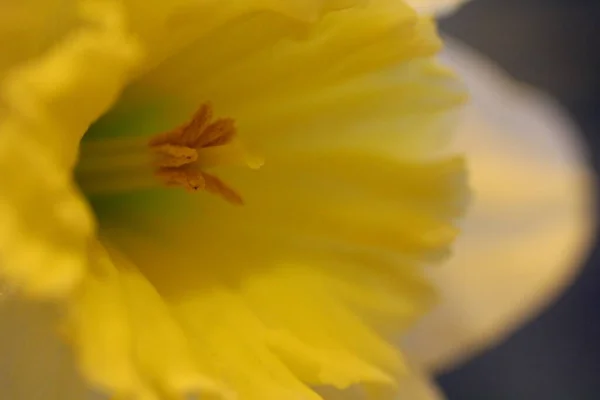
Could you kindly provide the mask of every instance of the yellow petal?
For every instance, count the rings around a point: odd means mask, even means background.
[[[426,219],[407,225],[410,213],[395,217],[391,203],[388,208],[372,203],[377,197],[354,201],[335,199],[334,195],[311,189],[311,168],[321,172],[320,165],[309,163],[278,171],[289,181],[272,181],[269,171],[261,171],[260,178],[242,187],[260,198],[250,197],[247,205],[238,209],[209,197],[203,201],[211,215],[187,212],[185,220],[163,220],[147,215],[145,210],[122,208],[113,219],[104,219],[104,235],[137,266],[174,314],[195,354],[198,374],[209,375],[244,398],[301,393],[312,396],[304,384],[327,385],[343,388],[362,382],[395,386],[395,376],[405,371],[402,357],[372,326],[388,334],[404,328],[432,304],[432,292],[415,267],[432,253],[447,246],[453,237],[430,239],[418,243],[402,239],[419,238],[419,232],[430,234],[439,226],[447,228],[442,222],[431,221],[427,228],[420,228]],[[138,316],[148,315],[139,326],[159,335],[161,330],[152,315],[163,307],[148,295],[148,284],[136,278],[137,284],[130,287],[129,312]],[[315,173],[316,178],[326,178],[324,188],[339,180],[330,175],[338,172],[340,184],[347,180],[349,188],[355,188],[376,175],[353,175],[352,166],[341,161],[338,170],[331,156],[331,172]],[[421,177],[430,176],[430,188],[437,202],[442,200],[443,187],[460,169],[455,170],[445,179],[442,170],[424,168]],[[301,187],[305,193],[301,200],[292,200],[300,181],[292,179],[299,171],[306,174]],[[387,192],[384,175],[369,185],[379,196]],[[455,197],[446,197],[450,216],[456,211]],[[83,337],[78,346],[91,347],[96,341]],[[153,373],[141,364],[136,367],[148,377]],[[291,196],[284,206],[277,206],[277,199]],[[409,177],[397,180],[400,188],[411,181]],[[385,165],[372,164],[373,168],[385,173]],[[422,194],[421,203],[427,204],[428,195]],[[363,211],[365,201],[375,206]],[[328,216],[333,219],[326,226],[322,221]],[[146,349],[147,358],[158,352]],[[394,198],[401,203],[400,189]],[[345,166],[350,168],[347,175],[341,173]],[[164,355],[155,359],[168,360]]]
[[[271,113],[275,125],[266,129],[261,125],[261,132],[275,134],[286,131],[276,123],[291,112],[304,118],[303,111],[309,101],[332,103],[338,99],[331,96],[344,92],[352,82],[371,79],[378,89],[385,84],[407,85],[406,90],[418,91],[418,81],[411,86],[410,79],[425,75],[429,78],[440,77],[436,83],[441,84],[443,73],[429,62],[414,65],[408,62],[434,55],[440,46],[433,24],[429,20],[417,18],[413,11],[402,3],[392,0],[378,0],[367,6],[326,14],[317,24],[303,25],[276,14],[265,12],[241,16],[228,25],[216,29],[144,77],[142,96],[152,92],[167,95],[173,93],[185,101],[183,112],[188,114],[200,104],[209,100],[222,115],[233,115],[240,125],[240,133],[251,138],[260,134],[255,129],[256,119],[265,113]],[[380,73],[392,68],[391,73],[371,78],[370,73]],[[372,98],[364,95],[363,107]],[[293,101],[281,102],[282,96]],[[312,98],[322,92],[322,98]],[[349,108],[346,115],[355,111]],[[383,101],[371,107],[379,107]],[[393,91],[401,90],[396,85]]]
[[[148,71],[158,66],[161,62],[182,52],[189,52],[191,47],[195,47],[198,41],[204,41],[213,36],[212,32],[221,28],[229,29],[235,26],[231,23],[257,14],[266,13],[277,15],[295,24],[316,21],[319,16],[328,11],[347,7],[364,2],[360,0],[252,0],[224,2],[220,0],[177,0],[166,2],[158,0],[149,1],[139,0],[126,0],[125,4],[131,17],[131,25],[146,46],[152,50],[142,71]]]
[[[432,271],[431,277],[440,286],[442,302],[410,335],[406,343],[408,352],[423,365],[433,369],[445,369],[496,344],[555,300],[576,275],[590,249],[594,228],[595,200],[593,172],[587,162],[583,144],[579,143],[580,132],[553,101],[515,84],[495,67],[457,43],[452,43],[447,54],[448,60],[465,73],[473,101],[458,132],[456,146],[464,150],[470,159],[473,202],[471,210],[464,221],[463,236],[458,240],[453,259],[442,269]]]
[[[0,245],[3,274],[26,291],[38,295],[62,295],[80,280],[86,265],[86,250],[93,227],[92,217],[71,180],[71,170],[76,160],[79,141],[90,124],[111,105],[125,83],[128,73],[138,56],[138,48],[124,30],[122,16],[117,5],[111,2],[81,2],[81,18],[84,23],[37,58],[12,68],[3,80],[0,94],[5,113],[0,124],[0,169],[14,172],[5,174],[0,192],[0,214],[4,217],[0,229]]]
[[[464,92],[453,75],[429,58],[440,48],[434,26],[428,19],[418,19],[412,10],[395,0],[374,1],[370,6],[325,15],[320,23],[307,27],[266,12],[238,19],[235,23],[214,31],[177,56],[170,59],[145,77],[128,92],[124,102],[133,102],[142,97],[176,94],[182,103],[179,107],[181,115],[190,113],[201,103],[210,101],[219,114],[234,117],[241,140],[262,155],[268,164],[272,158],[287,156],[282,152],[346,146],[419,158],[422,150],[438,149],[449,136],[440,127],[451,122],[443,111],[465,100]],[[433,112],[437,118],[429,118]]]
[[[345,306],[337,292],[330,290],[334,287],[319,269],[307,266],[273,265],[271,271],[256,271],[255,278],[249,277],[237,284],[224,278],[215,281],[214,272],[206,272],[204,282],[211,285],[204,290],[189,291],[180,287],[179,294],[173,294],[173,287],[154,281],[183,328],[196,356],[199,367],[211,372],[241,397],[251,399],[278,393],[292,395],[296,393],[314,397],[305,384],[327,384],[342,388],[363,381],[393,385],[393,374],[402,370],[402,363],[395,351],[365,325]],[[154,252],[152,256],[158,264],[166,261]],[[175,269],[183,260],[174,260],[171,255],[171,264]],[[146,330],[153,321],[147,321]],[[146,262],[145,267],[153,267]]]
[[[190,355],[190,347],[182,329],[173,319],[160,296],[144,277],[125,259],[115,252],[107,253],[99,247],[94,255],[97,263],[94,273],[88,276],[79,296],[74,299],[69,324],[84,373],[95,385],[116,395],[129,396],[134,394],[149,399],[159,395],[176,397],[184,393],[215,393],[227,397],[224,390],[199,370]]]
[[[12,68],[28,59],[36,57],[47,50],[68,31],[73,28],[76,21],[76,10],[73,6],[74,2],[70,0],[26,0],[22,1],[5,1],[0,4],[0,56],[0,79]]]
[[[80,369],[92,385],[104,391],[108,388],[117,395],[136,393],[147,393],[148,391],[137,372],[130,354],[134,351],[133,334],[128,323],[128,311],[126,307],[126,299],[121,287],[121,277],[105,250],[98,243],[91,255],[93,270],[85,278],[80,288],[80,294],[75,297],[70,310],[68,329],[70,339],[76,344],[75,349],[78,356]]]
[[[272,272],[247,281],[242,291],[245,301],[270,330],[268,337],[268,342],[300,379],[309,384],[318,385],[331,385],[338,388],[344,388],[359,382],[372,382],[394,385],[393,375],[403,370],[402,361],[395,351],[362,322],[357,316],[340,302],[331,282],[336,280],[323,273],[324,266],[282,265]]]

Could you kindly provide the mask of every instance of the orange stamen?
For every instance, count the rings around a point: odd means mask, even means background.
[[[218,119],[212,122],[213,114],[212,107],[208,104],[203,104],[189,122],[170,131],[159,134],[150,139],[149,144],[155,157],[156,177],[163,181],[165,185],[170,186],[182,187],[189,191],[205,190],[211,193],[219,195],[228,201],[235,204],[244,204],[241,196],[217,177],[206,173],[195,164],[199,159],[198,151],[202,148],[224,146],[230,143],[236,134],[234,119]]]

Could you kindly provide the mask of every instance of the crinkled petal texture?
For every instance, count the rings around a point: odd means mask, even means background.
[[[457,233],[454,223],[465,202],[462,160],[435,155],[447,139],[451,110],[465,98],[453,75],[432,60],[440,46],[432,23],[398,0],[348,1],[208,1],[140,2],[83,2],[82,16],[93,19],[29,64],[17,67],[4,81],[8,124],[2,126],[2,167],[33,159],[20,176],[1,189],[7,197],[0,212],[10,216],[0,235],[0,247],[6,259],[5,277],[28,293],[65,299],[69,309],[65,332],[74,346],[82,375],[96,388],[118,399],[183,399],[190,395],[245,399],[320,398],[311,387],[360,388],[373,395],[390,395],[412,373],[400,353],[385,339],[408,326],[430,306],[434,296],[422,273],[423,265],[444,258]],[[266,161],[259,171],[234,166],[215,169],[215,173],[243,196],[246,205],[238,208],[210,194],[162,188],[111,194],[85,194],[96,216],[94,220],[70,179],[79,139],[101,141],[108,137],[151,135],[181,123],[203,103],[210,103],[218,116],[234,118],[241,143]]]
[[[72,181],[72,169],[76,160],[79,141],[90,124],[110,107],[127,81],[129,71],[137,59],[139,50],[134,41],[124,30],[123,12],[117,4],[85,2],[78,9],[80,24],[40,56],[1,71],[0,99],[2,106],[0,125],[0,169],[13,172],[4,174],[0,191],[0,213],[2,220],[0,227],[0,248],[2,252],[2,273],[13,283],[32,295],[59,295],[72,289],[84,275],[87,262],[87,247],[93,232],[93,219],[84,201]]]

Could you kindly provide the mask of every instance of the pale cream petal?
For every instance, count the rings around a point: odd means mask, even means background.
[[[499,341],[554,300],[573,279],[580,267],[588,250],[595,220],[593,206],[595,196],[591,170],[578,137],[579,133],[560,108],[551,101],[525,87],[517,86],[496,69],[456,44],[450,44],[445,58],[463,72],[474,99],[466,114],[466,119],[459,133],[457,147],[465,151],[469,159],[474,200],[464,225],[464,234],[457,244],[454,257],[448,265],[431,271],[432,278],[440,286],[443,298],[440,306],[417,327],[406,340],[408,350],[425,366],[438,369],[447,367]]]
[[[445,15],[458,9],[461,5],[465,3],[470,0],[405,0],[419,12],[424,14],[433,15]]]

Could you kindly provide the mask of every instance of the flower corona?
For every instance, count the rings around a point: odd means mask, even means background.
[[[320,399],[323,386],[340,390],[359,387],[370,393],[394,393],[415,372],[391,341],[428,310],[436,294],[424,274],[425,267],[444,258],[458,233],[456,222],[463,212],[466,192],[462,159],[439,152],[450,133],[453,112],[467,98],[455,75],[435,60],[441,45],[432,20],[399,0],[201,1],[74,0],[46,11],[50,13],[37,21],[31,32],[43,31],[47,19],[65,21],[60,27],[48,26],[44,37],[23,37],[22,51],[1,72],[0,168],[11,172],[1,188],[0,266],[3,277],[24,299],[51,301],[72,351],[72,360],[89,388],[113,398],[139,400],[202,398],[207,395],[225,399]],[[68,398],[68,387],[63,387],[57,398]]]

